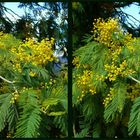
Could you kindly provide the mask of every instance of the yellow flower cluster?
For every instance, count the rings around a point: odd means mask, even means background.
[[[13,68],[14,70],[19,72],[20,74],[22,71],[21,67],[20,62],[19,62],[16,60],[14,60]]]
[[[13,98],[12,96],[10,103],[13,104],[14,104],[17,99],[18,99],[19,95],[20,94],[16,91],[12,93]]]
[[[19,70],[17,71],[21,72],[21,67],[20,63],[24,62],[25,63],[31,63],[36,66],[43,66],[49,62],[53,61],[55,59],[53,55],[53,52],[52,47],[54,43],[54,39],[52,37],[51,40],[47,39],[47,38],[42,40],[41,42],[33,41],[35,40],[30,38],[28,39],[23,43],[22,42],[18,48],[11,48],[11,52],[15,54],[15,58],[13,68]],[[36,74],[32,72],[31,71],[30,75],[33,76]]]
[[[20,90],[20,94],[22,92],[24,92],[28,90],[33,89],[33,86],[32,88],[24,87]]]
[[[82,89],[82,91],[81,96],[78,96],[78,100],[81,101],[82,101],[83,97],[88,93],[92,94],[93,96],[96,92],[96,90],[92,82],[92,71],[88,70],[84,70],[83,73],[83,75],[82,76],[78,76],[77,84],[80,89]]]
[[[125,42],[126,46],[132,54],[133,53],[136,51],[136,48],[135,47],[136,38],[132,38],[132,35],[130,34],[130,35],[128,35],[128,39],[125,40],[124,42]],[[130,36],[130,37],[129,36]],[[127,38],[127,37],[126,38]],[[129,39],[129,40],[128,40]]]
[[[6,138],[12,138],[12,134],[9,132],[8,131]]]
[[[0,34],[0,48],[4,48],[5,45],[4,44],[2,41],[2,40],[7,38],[8,36],[8,34],[4,33],[1,31]]]
[[[4,43],[2,42],[0,42],[0,48],[4,48]]]
[[[126,34],[125,32],[124,40],[124,44],[126,44],[130,42],[132,41],[130,40],[134,39],[135,42],[136,38],[133,38],[132,38],[132,34],[130,34],[127,32]]]
[[[133,69],[128,69],[127,67],[127,63],[125,59],[119,66],[118,68],[113,61],[112,65],[110,65],[106,64],[105,66],[105,70],[108,71],[108,77],[110,81],[115,81],[118,75],[119,76],[124,77],[135,72],[136,71],[131,70]]]
[[[41,92],[41,90],[37,87],[21,87],[23,88],[19,90],[19,93],[24,93],[25,91],[25,93],[31,90],[32,90],[37,93],[40,94]]]
[[[45,88],[48,89],[49,87],[50,86],[56,83],[56,80],[54,79],[50,79],[48,83],[45,83],[41,82],[40,85],[41,88]]]
[[[35,72],[31,71],[30,70],[29,74],[32,78],[33,77],[37,74]]]
[[[19,45],[20,41],[10,34],[6,33],[0,32],[0,48],[5,49],[9,51],[11,48],[11,47],[15,47],[15,46]]]
[[[3,36],[3,32],[1,30],[0,32],[0,36]]]
[[[8,93],[9,92],[9,88],[7,84],[8,83],[3,82],[2,84],[1,82],[0,89],[0,93]]]
[[[114,89],[112,88],[110,88],[110,92],[106,95],[108,96],[103,100],[103,105],[106,107],[112,100],[114,96]]]
[[[10,101],[11,104],[14,104],[18,99],[20,95],[20,93],[21,93],[25,92],[29,90],[33,90],[35,88],[31,87],[29,88],[27,87],[21,87],[23,88],[18,91],[16,91],[12,93],[12,97]],[[34,90],[38,93],[40,93],[40,90],[37,88]]]
[[[42,106],[41,109],[41,110],[45,115],[47,112],[46,107]]]
[[[123,47],[117,46],[119,47],[112,49],[114,50],[110,49],[109,52],[110,56],[108,57],[111,57],[113,62],[117,62],[117,60],[120,54],[121,54],[122,48]]]
[[[134,84],[136,85],[130,85],[128,86],[128,90],[131,90],[133,92],[128,92],[127,94],[127,98],[131,100],[132,101],[133,101],[138,97],[140,96],[140,87],[139,83]]]
[[[74,58],[72,62],[72,64],[76,66],[78,69],[80,66],[79,61],[79,57],[77,56],[75,57]]]
[[[116,19],[110,18],[106,21],[100,18],[94,20],[96,21],[92,24],[94,25],[93,29],[94,39],[100,43],[101,43],[107,46],[108,47],[113,48],[111,47],[117,46],[118,43],[114,41],[113,36],[114,33],[116,37],[117,36],[122,32],[119,24],[118,19]]]
[[[78,56],[74,57],[74,58],[72,62],[72,63],[76,68],[80,68],[89,69],[92,67],[88,64],[80,64],[79,62],[80,58]]]
[[[102,75],[96,75],[96,80],[103,81],[105,80],[105,77]]]

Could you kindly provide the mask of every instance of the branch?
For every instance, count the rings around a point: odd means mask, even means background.
[[[134,2],[115,2],[114,5],[115,8],[125,7],[130,5]]]
[[[139,81],[133,77],[129,75],[128,77],[135,81],[136,82],[140,84],[140,81]]]
[[[134,29],[135,29],[133,25],[129,22],[128,21],[126,18],[126,22]],[[137,26],[134,21],[131,20],[136,27],[137,27]],[[130,20],[130,19],[129,18],[129,20]]]
[[[3,7],[6,11],[9,10],[10,11],[20,18],[23,18],[17,14],[12,10],[4,6]]]
[[[127,13],[125,13],[125,12],[121,10],[121,7],[120,9],[119,7],[120,11],[121,12],[129,18],[130,17],[134,19],[138,22],[140,22],[140,21],[131,15]]]
[[[8,13],[16,20],[16,19],[10,12],[6,11]],[[9,19],[8,16],[7,18]],[[6,16],[6,13],[5,14]]]
[[[13,22],[9,19],[5,13],[4,12],[5,18],[6,21],[11,22],[9,23],[13,25]],[[6,19],[7,19],[8,20],[6,20]]]
[[[35,3],[36,5],[43,8],[48,10],[49,9],[45,6],[43,6],[37,3]]]
[[[13,82],[8,80],[1,76],[0,75],[0,79],[1,79],[11,84],[15,83],[15,81],[13,81]]]

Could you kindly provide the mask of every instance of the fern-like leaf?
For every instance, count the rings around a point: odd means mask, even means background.
[[[8,125],[8,129],[9,131],[14,129],[16,123],[18,119],[18,112],[15,104],[11,104],[11,105],[8,111],[8,115],[7,119]]]
[[[38,132],[41,120],[40,114],[41,114],[39,105],[36,93],[34,90],[28,90],[24,92],[20,95],[19,104],[20,108],[23,109],[23,110],[20,115],[19,119],[17,123],[16,131],[15,136],[17,138],[30,138],[37,137],[39,134],[39,132]]]
[[[44,80],[48,80],[49,79],[48,72],[46,69],[42,68],[37,68],[38,72],[37,72],[39,76],[41,76]]]
[[[82,129],[83,130],[79,133],[76,133],[75,136],[75,138],[82,138],[87,136],[89,128],[86,128]]]
[[[72,99],[75,104],[77,103],[77,99],[79,95],[80,97],[81,91],[77,86],[76,82],[73,83],[73,89],[72,87],[73,91],[73,99]]]
[[[99,138],[101,133],[101,127],[100,123],[98,123],[96,122],[93,126],[93,130],[92,137],[95,138]]]
[[[7,121],[7,117],[9,112],[8,113],[9,109],[10,105],[11,107],[10,99],[11,101],[12,95],[9,93],[5,94],[0,95],[0,132],[3,128],[4,129],[6,121]]]
[[[61,132],[65,133],[63,134],[67,136],[68,134],[68,130],[67,125],[68,127],[67,120],[67,116],[65,115],[61,116],[57,116],[54,118],[54,122],[55,126],[61,130]]]
[[[122,109],[123,111],[125,100],[127,89],[125,84],[119,81],[114,85],[115,95],[111,103],[105,108],[104,115],[105,120],[107,123],[112,121],[114,119],[117,112],[117,111],[121,113]]]
[[[129,135],[131,135],[135,132],[133,131],[137,131],[137,135],[140,135],[140,97],[139,97],[137,98],[136,98],[133,105],[131,110],[130,117],[128,124],[128,129]]]
[[[97,98],[99,97],[94,97],[89,95],[89,96],[86,97],[88,98],[85,98],[82,108],[83,107],[82,111],[83,109],[83,114],[85,118],[85,121],[90,122],[95,120],[99,114],[100,112],[99,111],[99,107],[97,106],[99,103],[99,102]]]

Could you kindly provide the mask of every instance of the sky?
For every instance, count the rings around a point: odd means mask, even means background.
[[[135,4],[132,4],[129,8],[128,6],[124,8],[121,8],[121,10],[130,15],[131,15],[136,18],[136,19],[140,21],[140,14],[139,13],[140,9],[139,5],[138,7],[136,2],[133,3]],[[21,16],[22,15],[24,14],[23,9],[19,8],[18,9],[18,4],[20,3],[16,2],[7,2],[6,1],[5,6],[11,9],[16,13]],[[140,25],[140,22],[135,21],[132,17],[131,20],[134,20],[137,27],[138,26]],[[11,15],[7,13],[7,16],[14,21],[16,20],[12,17],[11,16]],[[20,17],[17,17],[15,14],[15,18],[18,18]],[[133,23],[131,21],[128,22]],[[42,4],[41,1],[40,4]]]
[[[137,4],[135,1],[135,3],[130,6],[131,7],[128,6],[124,8],[121,9],[127,13],[129,13],[129,14],[134,16],[135,18],[140,20],[140,14],[138,14],[140,10],[140,8]]]
[[[19,2],[5,2],[5,7],[9,8],[10,9],[20,16],[23,16],[24,14],[23,8],[18,8]],[[21,18],[15,15],[14,16],[13,18],[11,15],[12,14],[6,13],[7,17],[8,17],[13,21],[15,21],[15,19],[19,19]],[[58,23],[60,23],[61,19],[60,20],[61,17],[59,13],[59,18],[57,20]],[[48,10],[42,10],[42,14],[46,14],[44,13]],[[39,2],[40,5],[43,5],[43,2]],[[39,16],[38,18],[40,18]]]
[[[121,9],[121,10],[130,15],[131,15],[138,20],[139,20],[139,22],[135,20],[131,17],[129,18],[134,21],[135,21],[135,23],[138,27],[140,24],[140,16],[139,11],[140,13],[140,8],[135,1],[134,4],[132,4],[129,8],[129,6],[122,8]],[[134,23],[130,21],[128,21],[131,23]]]
[[[21,16],[22,15],[24,14],[23,9],[19,8],[18,7],[19,3],[17,2],[5,2],[5,7],[7,7],[12,10],[16,13]],[[7,15],[11,20],[15,21],[15,20],[8,12]],[[16,17],[18,20],[19,17],[15,15],[15,19]]]

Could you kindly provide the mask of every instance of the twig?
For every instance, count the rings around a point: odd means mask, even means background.
[[[1,79],[7,82],[12,84],[16,82],[12,81],[10,81],[1,76],[0,75],[0,79]]]
[[[13,87],[16,93],[18,93],[18,92],[15,86],[14,85],[15,81],[11,81],[4,78],[5,77],[0,76],[0,80],[1,79],[13,85]]]
[[[140,81],[129,75],[128,77],[135,81],[136,82],[140,84]]]
[[[75,125],[73,125],[73,131],[75,137],[76,134]]]

